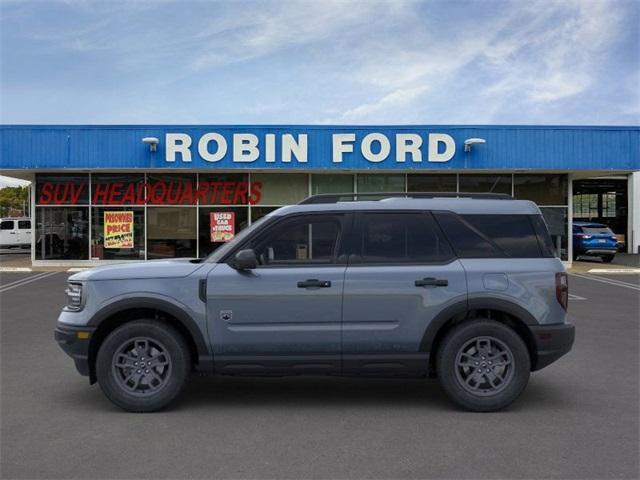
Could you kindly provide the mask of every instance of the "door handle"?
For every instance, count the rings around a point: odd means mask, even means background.
[[[327,288],[331,287],[331,281],[324,281],[316,279],[308,279],[304,281],[299,281],[297,284],[298,288]]]
[[[430,277],[424,278],[420,280],[416,280],[414,283],[416,287],[444,287],[448,286],[448,279],[437,279]]]

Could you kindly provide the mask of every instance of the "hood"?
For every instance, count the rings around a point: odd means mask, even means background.
[[[111,280],[124,279],[128,280],[139,279],[174,278],[184,277],[189,275],[205,264],[196,262],[197,259],[189,258],[181,259],[157,260],[138,262],[133,262],[95,267],[72,275],[69,280],[81,281],[92,280]]]

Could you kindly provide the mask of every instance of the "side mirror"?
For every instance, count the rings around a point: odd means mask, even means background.
[[[258,260],[255,253],[252,249],[245,249],[237,252],[235,256],[233,265],[235,269],[240,270],[248,270],[255,269],[258,264]]]

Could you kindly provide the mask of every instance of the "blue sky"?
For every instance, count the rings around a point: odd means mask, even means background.
[[[377,2],[315,1],[281,2],[146,1],[130,2],[77,0],[45,1],[1,0],[2,123],[62,123],[117,124],[142,123],[237,124],[287,123],[291,124],[640,124],[640,1],[489,1]]]

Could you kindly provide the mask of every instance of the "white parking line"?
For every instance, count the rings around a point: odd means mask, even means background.
[[[25,278],[0,287],[0,294],[7,291],[39,280],[56,274],[59,272],[44,272],[42,273]]]
[[[640,273],[640,268],[594,268],[587,271],[587,273],[603,274],[636,274]]]
[[[621,280],[608,278],[609,277],[603,277],[596,275],[596,277],[614,283],[622,285],[625,285],[632,286],[640,288],[640,285],[636,283],[626,282]]]
[[[628,288],[636,291],[640,291],[640,286],[634,284],[623,282],[616,280],[607,279],[590,275],[585,275],[573,273],[571,275],[582,278],[610,285],[624,288]]]
[[[40,273],[33,275],[25,277],[23,277],[19,279],[9,283],[0,285],[0,289],[3,289],[9,286],[16,284],[21,283],[29,279],[31,279],[42,276],[49,272],[40,272]]]
[[[576,300],[578,301],[583,300],[587,300],[587,298],[583,297],[573,294],[569,294],[569,300],[576,301]]]

